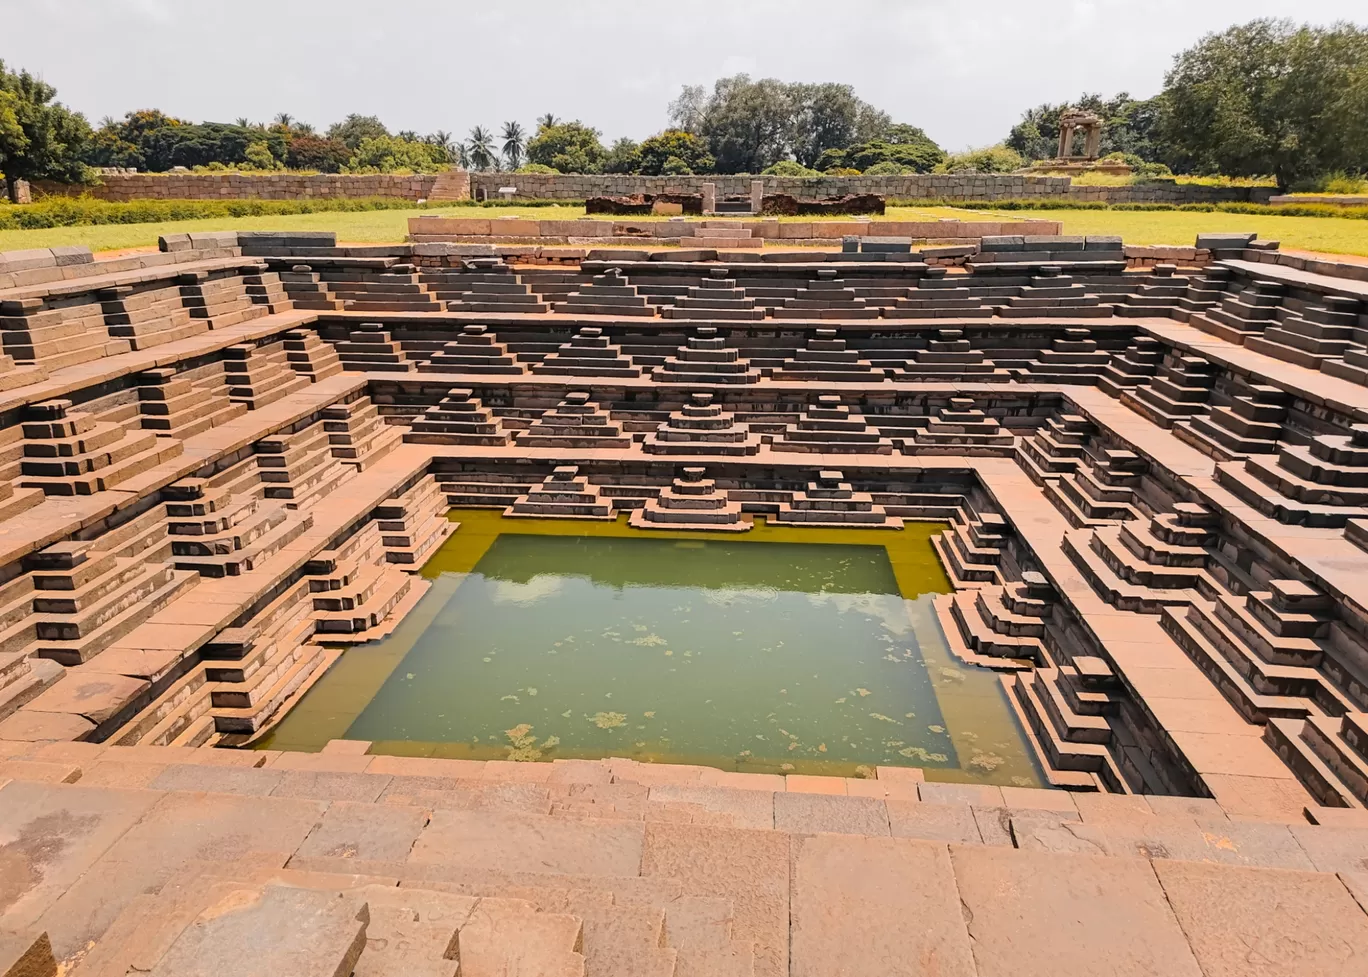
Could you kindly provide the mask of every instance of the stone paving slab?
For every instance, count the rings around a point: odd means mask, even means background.
[[[229,860],[256,852],[276,857],[281,866],[314,827],[327,805],[311,801],[196,793],[159,794],[147,793],[156,803],[81,875],[37,922],[49,932],[57,957],[65,959],[101,933],[130,899],[162,884],[178,869],[193,859]]]
[[[434,812],[431,820],[414,845],[409,859],[414,862],[440,862],[458,867],[495,868],[505,871],[554,872],[585,875],[623,876],[639,874],[642,860],[643,824],[639,822],[590,820],[573,821],[543,817],[528,817],[467,810],[442,810]]]
[[[774,795],[774,828],[792,833],[837,833],[875,836],[889,834],[889,817],[884,802],[873,798],[847,797],[805,793],[783,792]]]
[[[1336,876],[1306,872],[1233,869],[1181,861],[1164,861],[1153,864],[1164,891],[1205,977],[1347,977],[1368,968],[1368,917]]]
[[[828,835],[795,839],[792,856],[791,976],[796,977],[924,977],[975,977],[976,971],[947,846],[896,838],[853,838]]]
[[[752,940],[757,944],[755,966],[756,977],[781,977],[789,973],[788,923],[789,915],[789,835],[781,833],[677,824],[647,823],[641,869],[642,876],[678,880],[687,894],[726,898],[732,902],[734,916],[733,939]]]
[[[0,888],[0,910],[5,928],[20,929],[33,925],[110,847],[151,808],[161,795],[129,791],[112,791],[12,780],[0,788]]]
[[[365,902],[356,895],[282,886],[268,886],[262,891],[239,889],[208,908],[189,925],[152,970],[152,977],[217,977],[224,972],[225,961],[233,961],[232,972],[247,977],[273,977],[287,973],[293,977],[334,977],[351,973],[366,945],[366,931],[369,918]]]
[[[1067,856],[996,848],[951,846],[950,854],[979,977],[1058,977],[1062,974],[1125,977],[1203,977],[1148,861],[1083,855]]]

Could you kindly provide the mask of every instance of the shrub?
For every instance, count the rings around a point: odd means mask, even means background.
[[[179,220],[340,212],[414,209],[414,201],[396,198],[319,198],[304,200],[148,200],[120,203],[99,200],[88,196],[78,197],[48,196],[33,204],[0,206],[0,230],[18,230],[91,225],[152,223]],[[503,201],[491,201],[482,205],[470,200],[428,203],[425,209],[454,207],[507,206]],[[517,206],[561,206],[576,203],[572,201],[520,201]]]
[[[716,161],[708,151],[706,142],[693,133],[677,130],[668,130],[644,140],[638,148],[638,172],[647,175],[668,174],[666,167],[671,159],[676,159],[683,163],[689,173],[705,173],[712,170]]]
[[[1009,173],[1019,169],[1025,164],[1020,154],[1004,145],[999,145],[950,156],[935,168],[936,173]]]
[[[871,167],[888,162],[896,164],[908,172],[923,173],[930,172],[945,159],[945,153],[933,142],[929,140],[909,143],[890,143],[876,140],[854,145],[845,150],[842,158],[828,157],[834,165],[852,167],[867,173]]]
[[[679,157],[675,156],[670,156],[665,160],[661,170],[661,175],[693,175],[693,171],[685,161]]]
[[[363,138],[345,169],[352,173],[389,173],[404,170],[420,173],[440,171],[446,167],[445,151],[437,145],[390,136]]]
[[[244,152],[244,162],[253,169],[264,170],[273,170],[282,168],[281,164],[272,153],[268,145],[263,141],[258,141],[250,144]]]
[[[864,175],[875,176],[892,176],[905,175],[916,172],[910,168],[893,161],[885,161],[876,164],[863,171]]]
[[[822,174],[817,170],[808,168],[793,160],[781,160],[762,170],[762,175],[767,175],[785,177],[814,177]]]
[[[558,174],[560,171],[550,166],[538,163],[527,163],[515,170],[514,173],[525,174]]]
[[[830,176],[856,176],[861,175],[859,170],[850,167],[840,166],[836,166],[825,171],[825,175]]]

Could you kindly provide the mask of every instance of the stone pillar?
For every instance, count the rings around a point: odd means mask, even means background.
[[[701,183],[702,205],[702,215],[710,215],[716,213],[716,183],[708,182]]]
[[[764,180],[752,180],[750,188],[751,214],[759,214],[762,210],[764,191]]]
[[[1100,154],[1101,125],[1093,125],[1088,128],[1086,132],[1085,155],[1090,159],[1096,159]]]
[[[1066,159],[1071,155],[1072,139],[1074,128],[1071,124],[1061,123],[1057,158]]]

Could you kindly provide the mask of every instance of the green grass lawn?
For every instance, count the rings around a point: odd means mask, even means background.
[[[1127,243],[1189,245],[1203,232],[1256,232],[1260,237],[1280,241],[1283,247],[1368,256],[1368,219],[1291,217],[1174,211],[1063,210],[1059,211],[1001,211],[930,207],[890,207],[885,218],[892,220],[965,219],[1060,220],[1065,234],[1119,234]],[[572,219],[585,216],[580,206],[510,207],[392,210],[208,219],[131,225],[96,225],[45,229],[0,231],[0,251],[66,245],[86,245],[95,251],[155,247],[159,235],[198,230],[333,230],[343,242],[383,243],[404,241],[409,217],[429,212],[452,217],[489,218],[508,215],[539,219]]]
[[[1062,221],[1064,235],[1120,235],[1126,243],[1140,245],[1153,244],[1192,245],[1200,232],[1256,232],[1260,238],[1279,241],[1284,248],[1368,256],[1368,220],[1343,218],[1294,217],[1178,211],[1061,210],[1057,211],[981,211],[1004,219],[1030,217]]]

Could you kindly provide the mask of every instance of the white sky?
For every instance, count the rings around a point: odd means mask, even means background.
[[[1146,97],[1158,91],[1173,55],[1208,32],[1261,16],[1285,16],[1320,24],[1355,19],[1368,24],[1368,0],[1036,0],[730,0],[514,0],[387,3],[357,0],[0,0],[0,60],[35,71],[58,88],[60,98],[93,121],[150,106],[196,121],[267,120],[282,110],[322,128],[351,111],[379,115],[392,130],[449,130],[462,138],[475,123],[493,127],[514,118],[530,130],[539,114],[581,119],[603,131],[606,141],[621,135],[642,138],[664,127],[667,104],[684,84],[706,83],[739,71],[791,81],[850,82],[860,96],[903,121],[919,125],[949,150],[999,141],[1025,109],[1042,101],[1061,102],[1088,90]]]

